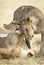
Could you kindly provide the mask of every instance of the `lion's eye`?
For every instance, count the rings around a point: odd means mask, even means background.
[[[40,26],[39,22],[37,25],[38,26]]]
[[[14,31],[19,30],[18,28]]]
[[[25,30],[28,31],[27,27]]]
[[[27,21],[30,21],[29,17],[28,19],[27,17]]]
[[[25,31],[28,33],[28,29],[26,27]]]

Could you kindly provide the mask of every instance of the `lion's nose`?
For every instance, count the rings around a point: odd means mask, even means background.
[[[34,31],[34,34],[38,34],[38,32],[36,31]]]
[[[34,36],[33,34],[32,37]]]
[[[34,35],[33,35],[29,37],[30,41],[32,39]]]

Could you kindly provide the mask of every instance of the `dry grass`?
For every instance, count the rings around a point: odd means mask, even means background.
[[[0,59],[0,65],[44,65],[44,58],[42,57],[37,58],[33,58],[29,57],[30,58],[26,57],[28,58],[21,58],[9,59]]]

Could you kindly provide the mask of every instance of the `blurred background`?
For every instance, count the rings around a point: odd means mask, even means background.
[[[44,15],[44,0],[0,0],[0,27],[4,27],[3,26],[4,23],[9,24],[13,19],[13,14],[16,9],[22,5],[31,5],[36,7],[42,11]]]

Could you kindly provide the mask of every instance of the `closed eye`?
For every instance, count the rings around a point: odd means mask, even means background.
[[[27,27],[25,30],[28,32],[28,31]]]
[[[14,31],[19,30],[18,28]]]

